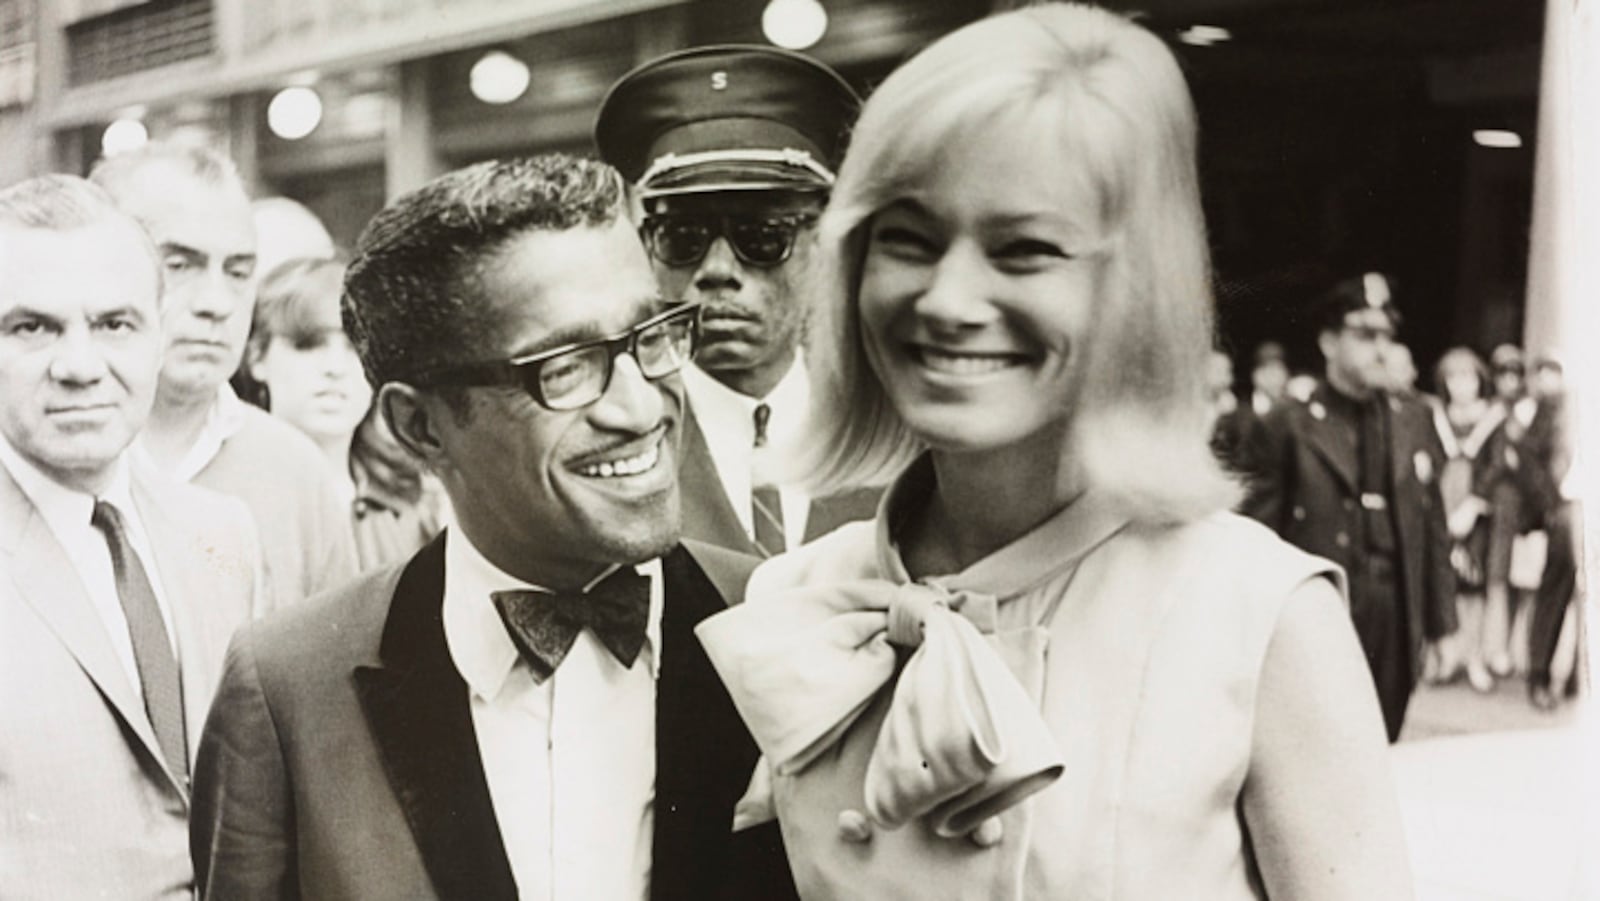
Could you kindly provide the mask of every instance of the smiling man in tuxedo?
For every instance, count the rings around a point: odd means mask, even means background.
[[[602,163],[551,156],[478,165],[451,173],[394,202],[368,225],[346,279],[345,318],[394,434],[439,476],[458,522],[407,562],[245,631],[234,643],[199,753],[192,847],[205,898],[691,899],[782,895],[788,876],[776,834],[732,836],[734,806],[749,781],[758,753],[690,630],[740,592],[751,562],[721,549],[679,544],[676,468],[684,401],[679,374],[698,340],[698,308],[663,300],[626,215],[621,176]]]

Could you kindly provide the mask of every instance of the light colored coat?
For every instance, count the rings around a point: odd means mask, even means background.
[[[62,546],[12,477],[0,468],[0,800],[0,897],[8,899],[190,899],[192,874],[187,845],[188,787],[165,767],[142,703]],[[240,502],[194,486],[154,482],[151,475],[134,471],[132,492],[169,605],[179,654],[190,756],[194,754],[231,633],[263,603],[260,555],[252,519]]]
[[[1243,900],[1263,897],[1239,805],[1251,758],[1258,681],[1269,641],[1287,598],[1307,579],[1344,580],[1332,565],[1298,551],[1243,517],[1221,513],[1168,528],[1127,524],[1112,504],[1092,491],[1025,535],[959,573],[912,582],[886,525],[905,503],[891,495],[876,523],[856,523],[763,564],[751,577],[744,604],[709,620],[697,631],[773,767],[765,798],[758,781],[740,808],[776,813],[801,898],[834,901],[987,901],[1058,898],[1079,901]],[[998,817],[1000,830],[985,841],[939,833],[945,813],[976,808]],[[966,619],[988,649],[980,654],[943,640],[932,616]],[[931,490],[932,472],[924,457],[890,491],[919,497]],[[1032,719],[1048,730],[1042,740],[1004,699],[1025,690]],[[922,639],[914,651],[893,633],[907,614]],[[866,817],[874,805],[915,815],[899,825]],[[924,594],[941,595],[937,607],[919,612],[912,601]],[[1054,781],[1041,786],[1028,775],[1048,770]]]

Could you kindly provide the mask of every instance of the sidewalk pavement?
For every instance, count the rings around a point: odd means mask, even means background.
[[[1594,771],[1600,762],[1600,725],[1592,696],[1570,702],[1553,715],[1531,709],[1519,680],[1506,683],[1490,695],[1478,695],[1462,684],[1418,688],[1401,742],[1394,747],[1393,763],[1412,860],[1418,901],[1600,901],[1600,775]]]

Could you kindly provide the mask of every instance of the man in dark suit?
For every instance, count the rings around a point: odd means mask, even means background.
[[[1385,351],[1391,347],[1400,321],[1385,276],[1372,272],[1338,284],[1322,302],[1318,341],[1326,362],[1325,379],[1306,402],[1287,400],[1273,409],[1253,433],[1244,458],[1254,483],[1242,511],[1268,524],[1293,544],[1340,564],[1349,575],[1352,618],[1373,675],[1391,742],[1399,737],[1409,699],[1418,678],[1423,644],[1455,631],[1454,576],[1449,564],[1450,543],[1437,480],[1444,456],[1425,405],[1389,395]]]
[[[193,878],[186,841],[192,756],[232,632],[262,603],[261,562],[251,518],[240,502],[193,486],[167,482],[131,464],[127,450],[152,408],[162,359],[158,258],[137,222],[115,209],[108,195],[82,179],[50,174],[0,190],[0,737],[0,897],[14,901],[94,898],[191,899]]]
[[[802,350],[807,289],[801,282],[808,265],[816,219],[827,199],[860,100],[836,72],[803,55],[761,46],[718,46],[673,53],[645,64],[619,80],[602,103],[595,130],[600,155],[635,183],[644,214],[641,232],[667,296],[703,305],[701,350],[683,377],[691,411],[686,416],[681,467],[685,535],[765,557],[875,513],[878,491],[860,491],[818,499],[782,475],[772,454],[801,436],[809,392]]]
[[[626,215],[623,180],[605,164],[553,156],[472,165],[398,199],[368,224],[347,277],[344,317],[395,436],[438,474],[458,522],[404,565],[357,580],[310,605],[260,623],[236,639],[200,749],[192,845],[200,887],[207,898],[510,899],[781,897],[791,890],[776,831],[731,833],[735,806],[750,781],[758,753],[691,631],[738,594],[750,563],[720,549],[678,543],[677,464],[684,407],[679,371],[695,348],[697,308],[664,301]]]

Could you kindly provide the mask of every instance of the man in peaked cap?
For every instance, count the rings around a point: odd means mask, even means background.
[[[683,426],[681,478],[684,535],[763,557],[875,512],[875,491],[816,500],[795,486],[774,484],[768,448],[796,438],[807,404],[808,390],[802,348],[806,304],[802,279],[817,217],[826,202],[860,100],[838,73],[803,55],[761,46],[713,46],[678,52],[650,61],[621,78],[603,101],[595,127],[599,153],[634,183],[643,211],[641,234],[664,292],[671,298],[702,305],[701,348],[684,378],[690,403]]]
[[[1306,402],[1287,399],[1272,409],[1253,434],[1243,460],[1254,480],[1242,511],[1269,525],[1293,544],[1340,564],[1349,576],[1351,615],[1372,672],[1391,743],[1399,737],[1410,695],[1419,677],[1423,644],[1455,631],[1454,578],[1449,562],[1450,543],[1438,483],[1444,454],[1425,403],[1389,394],[1386,360],[1400,323],[1387,276],[1373,272],[1340,282],[1323,298],[1319,310],[1319,347],[1326,361],[1325,377]]]

